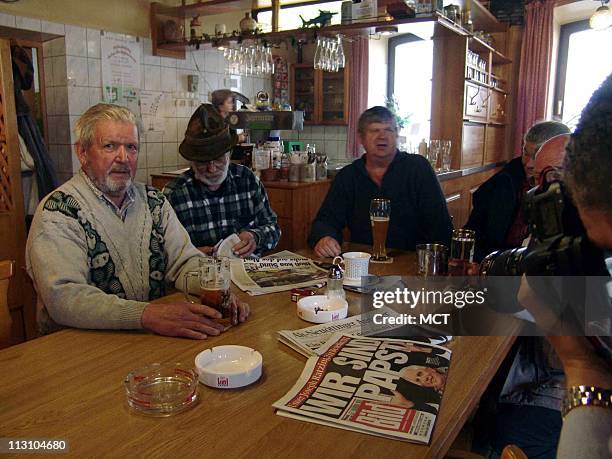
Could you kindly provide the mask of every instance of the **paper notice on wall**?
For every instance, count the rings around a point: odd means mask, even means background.
[[[103,93],[104,102],[119,104],[127,107],[137,114],[139,110],[139,104],[141,73],[140,65],[141,57],[141,47],[136,38],[117,34],[106,33],[101,36],[101,62]]]
[[[140,93],[140,108],[143,124],[143,129],[146,131],[164,131],[164,116],[166,116],[168,105],[171,101],[169,96],[159,91],[152,91],[142,90]]]

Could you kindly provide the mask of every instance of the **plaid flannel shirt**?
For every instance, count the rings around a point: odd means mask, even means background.
[[[257,246],[255,253],[261,254],[265,250],[271,250],[278,244],[281,232],[277,222],[277,216],[270,207],[264,186],[248,168],[231,163],[225,180],[219,190],[210,191],[207,186],[195,178],[192,169],[190,169],[166,185],[163,191],[189,235],[193,244],[197,247],[213,245],[232,234],[247,230],[255,234]]]

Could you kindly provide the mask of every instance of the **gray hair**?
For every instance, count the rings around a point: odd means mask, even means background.
[[[396,117],[390,110],[385,107],[381,106],[375,106],[368,109],[361,114],[358,121],[358,130],[360,133],[364,133],[368,125],[374,123],[385,123],[392,124],[396,133],[397,129]]]
[[[536,150],[540,148],[545,142],[558,135],[571,133],[570,129],[563,123],[556,121],[540,121],[531,126],[525,135],[524,141],[536,144]]]
[[[217,108],[219,106],[225,103],[226,100],[231,97],[233,101],[235,95],[233,91],[226,89],[221,89],[211,92],[211,104]]]
[[[74,131],[76,139],[76,143],[79,143],[84,150],[88,150],[94,140],[95,128],[98,122],[111,121],[132,123],[137,127],[138,135],[140,135],[140,131],[137,118],[130,110],[124,107],[112,104],[100,103],[89,108],[76,122]]]
[[[564,179],[576,204],[583,207],[612,213],[612,74],[610,74],[598,89],[594,93],[581,115],[580,121],[571,137],[566,149]]]

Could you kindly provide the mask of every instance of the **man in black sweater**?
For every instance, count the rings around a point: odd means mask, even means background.
[[[522,246],[523,241],[528,235],[528,226],[520,209],[526,192],[533,186],[534,162],[535,156],[543,144],[551,138],[561,134],[569,134],[570,130],[566,125],[555,121],[543,121],[535,124],[529,129],[524,138],[522,156],[513,159],[500,171],[480,186],[473,196],[473,208],[465,228],[474,230],[476,234],[475,260],[479,262],[487,255],[496,250],[503,250]]]
[[[309,242],[320,257],[332,257],[341,254],[342,232],[346,226],[350,231],[351,242],[372,245],[372,234],[369,213],[370,202],[374,198],[385,198],[391,200],[391,213],[386,246],[412,251],[418,243],[440,242],[448,245],[452,230],[452,224],[441,189],[434,171],[424,157],[397,151],[397,127],[394,115],[384,107],[376,106],[365,111],[360,117],[358,127],[360,140],[367,153],[339,172],[312,226]]]

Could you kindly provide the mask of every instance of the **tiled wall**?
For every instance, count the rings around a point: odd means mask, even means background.
[[[349,154],[347,157],[347,126],[305,126],[303,131],[282,131],[283,139],[290,140],[298,140],[302,141],[306,144],[313,143],[316,145],[316,151],[327,154],[329,161],[342,162],[353,156]]]
[[[54,34],[59,37],[43,43],[44,68],[49,135],[49,152],[56,165],[62,181],[69,179],[80,166],[71,146],[75,141],[73,132],[74,124],[80,115],[90,106],[100,101],[102,92],[101,87],[100,30],[86,28],[0,14],[0,25]],[[212,90],[230,86],[224,71],[225,62],[221,52],[211,48],[187,52],[186,60],[156,57],[152,55],[150,38],[140,38],[138,42],[142,48],[141,75],[141,89],[166,93],[173,98],[176,92],[187,92],[187,74],[199,74],[199,98],[205,102]],[[178,153],[178,146],[183,137],[186,125],[197,104],[191,105],[180,100],[176,104],[172,103],[170,111],[163,121],[164,131],[148,131],[141,134],[141,150],[136,180],[150,182],[150,174],[174,170],[187,164]],[[270,78],[241,77],[239,90],[251,99],[260,90],[273,91]]]

